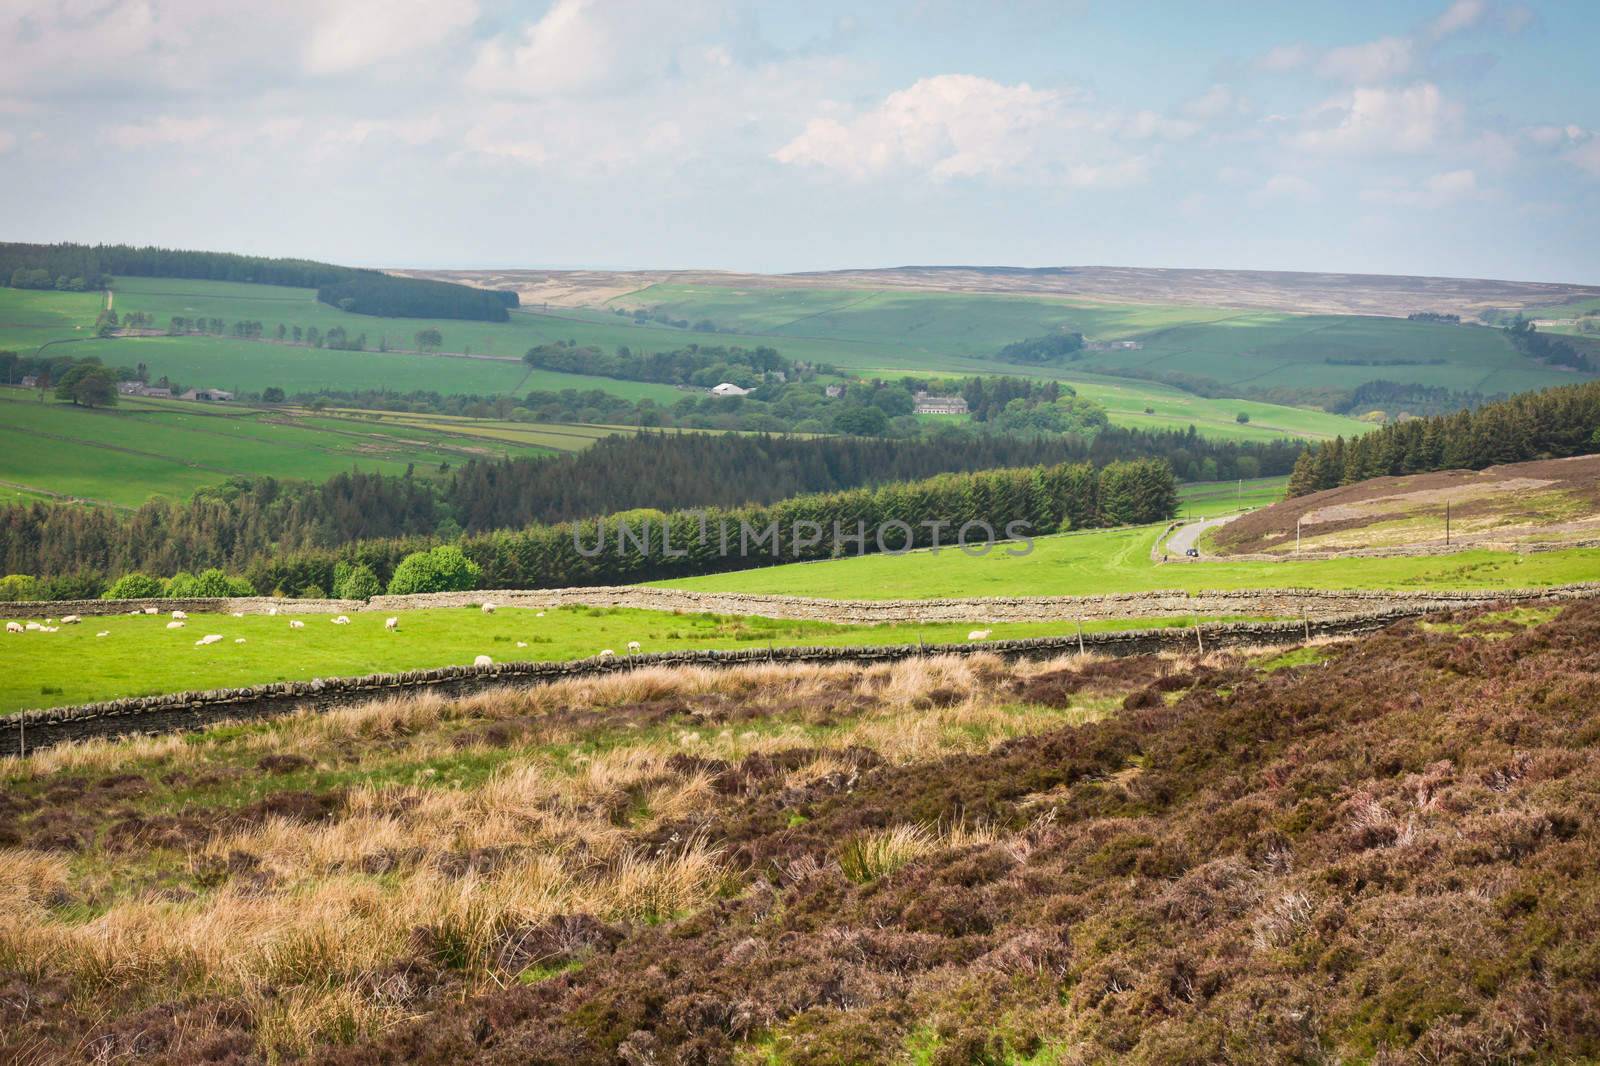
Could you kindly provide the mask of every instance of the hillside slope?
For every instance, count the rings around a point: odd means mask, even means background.
[[[724,674],[668,669],[448,701],[428,696],[180,738],[53,752],[1,767],[0,1055],[66,1056],[86,1046],[123,1061],[260,1061],[273,1054],[349,1063],[964,1063],[1590,1060],[1600,1049],[1600,603],[1408,622],[1361,641],[1247,661],[1087,660],[1008,666],[994,659],[920,661],[883,669],[758,667]]]
[[[1500,465],[1477,471],[1457,470],[1374,479],[1289,499],[1243,516],[1211,533],[1211,546],[1218,554],[1294,554],[1298,525],[1300,548],[1305,551],[1346,551],[1354,549],[1443,546],[1448,506],[1451,545],[1498,548],[1537,543],[1578,543],[1600,538],[1600,454],[1562,459]]]

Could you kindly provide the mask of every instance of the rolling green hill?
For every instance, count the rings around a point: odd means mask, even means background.
[[[110,410],[89,410],[47,400],[41,403],[30,390],[2,389],[0,393],[0,499],[9,502],[58,494],[125,506],[136,506],[155,495],[181,497],[235,475],[321,480],[349,469],[401,474],[411,463],[422,477],[446,463],[455,466],[472,457],[549,454],[555,450],[549,426],[519,425],[526,437],[507,432],[480,436],[444,421],[422,424],[130,398]]]

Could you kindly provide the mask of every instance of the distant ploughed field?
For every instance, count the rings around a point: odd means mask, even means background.
[[[814,287],[1055,296],[1116,302],[1183,304],[1331,314],[1404,315],[1414,311],[1448,312],[1470,317],[1482,310],[1544,306],[1600,297],[1600,287],[1481,279],[1295,272],[1084,266],[1037,268],[968,266],[909,266],[771,275],[699,270],[623,271],[563,270],[394,270],[390,273],[518,291],[526,301],[567,306],[595,305],[658,284],[694,284],[741,287]]]

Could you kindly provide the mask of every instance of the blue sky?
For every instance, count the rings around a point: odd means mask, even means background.
[[[8,239],[127,241],[313,257],[369,265],[806,270],[915,263],[1102,264],[1408,273],[1600,283],[1600,78],[1593,60],[1600,4],[1549,0],[1299,3],[992,0],[754,3],[731,0],[282,0],[265,13],[203,0],[9,0],[0,16],[0,229]]]

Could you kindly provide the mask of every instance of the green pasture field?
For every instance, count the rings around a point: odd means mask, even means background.
[[[1288,480],[1287,476],[1280,476],[1237,481],[1188,483],[1179,487],[1180,515],[1185,518],[1204,518],[1272,505],[1283,500]]]
[[[772,594],[863,600],[1042,595],[1087,595],[1164,590],[1191,591],[1278,588],[1356,589],[1415,588],[1448,589],[1525,587],[1600,580],[1600,549],[1568,549],[1525,555],[1509,552],[1471,551],[1445,556],[1269,562],[1152,563],[1149,552],[1164,525],[1068,533],[1036,539],[1031,554],[1012,556],[1017,545],[998,545],[985,557],[972,557],[950,548],[935,555],[925,549],[899,556],[875,555],[778,566],[655,583],[667,587],[705,591]]]
[[[650,652],[692,648],[759,648],[789,645],[901,644],[965,641],[971,623],[853,625],[613,608],[550,609],[541,619],[533,609],[503,608],[493,615],[460,608],[401,611],[398,632],[386,632],[383,612],[357,612],[346,626],[331,625],[331,615],[295,615],[306,627],[291,630],[288,616],[192,614],[183,629],[167,630],[167,615],[90,617],[49,635],[35,631],[0,637],[0,712],[178,691],[471,664],[479,653],[499,661],[585,659],[608,647],[623,655],[628,641],[637,640]],[[993,623],[991,640],[1075,633],[1071,623]],[[1188,619],[1088,623],[1085,631],[1188,624]],[[198,648],[194,641],[212,632],[226,638],[220,643]]]
[[[129,278],[114,282],[117,311],[146,311],[163,328],[173,315],[261,321],[270,336],[279,324],[366,333],[368,345],[411,346],[418,329],[439,328],[446,353],[468,352],[489,359],[391,352],[343,352],[213,337],[160,337],[93,340],[71,346],[73,354],[96,355],[112,365],[145,362],[155,376],[235,391],[385,388],[446,394],[521,395],[536,389],[600,389],[614,395],[671,404],[687,394],[668,386],[528,369],[516,361],[529,347],[558,340],[655,352],[697,344],[776,347],[790,358],[835,363],[851,373],[891,376],[915,372],[953,375],[1007,374],[1064,380],[1107,407],[1116,424],[1156,428],[1195,426],[1209,437],[1262,440],[1290,434],[1320,439],[1363,432],[1368,427],[1351,419],[1292,407],[1206,399],[1152,383],[1086,373],[1080,367],[1036,368],[997,363],[988,357],[1002,344],[1053,329],[1065,308],[1111,335],[1233,314],[1212,309],[1093,306],[1000,296],[869,294],[870,320],[834,336],[804,331],[835,329],[840,316],[816,317],[814,327],[792,322],[779,333],[708,334],[648,324],[604,312],[533,307],[514,312],[509,323],[389,319],[349,314],[316,302],[313,290],[177,279]],[[83,337],[100,305],[96,299],[80,309],[81,321],[63,317],[59,336]],[[1252,414],[1249,426],[1234,421],[1240,409]]]
[[[366,420],[298,417],[295,412],[124,397],[116,408],[89,410],[47,399],[41,402],[31,390],[0,389],[0,481],[39,493],[67,495],[122,506],[136,506],[156,494],[180,498],[234,475],[261,475],[318,480],[352,469],[402,474],[410,463],[425,475],[446,461],[455,467],[469,458],[549,454],[553,450],[529,440],[497,439]]]
[[[1376,378],[1483,392],[1520,391],[1567,383],[1573,375],[1522,358],[1498,330],[1374,316],[1293,314],[1168,305],[1121,305],[1007,295],[660,285],[613,299],[613,305],[651,307],[690,321],[701,319],[778,338],[830,339],[858,347],[857,357],[835,360],[856,370],[947,369],[972,372],[971,361],[982,361],[1008,342],[1065,329],[1083,333],[1090,340],[1136,339],[1144,348],[1130,351],[1086,351],[1080,361],[1053,371],[1071,379],[1092,367],[1113,373],[1133,369],[1182,372],[1242,387],[1328,386],[1346,389]],[[874,363],[870,345],[899,345],[892,359]],[[1368,360],[1367,366],[1331,363],[1327,360]]]
[[[100,292],[74,293],[49,290],[28,290],[0,287],[0,350],[32,351],[49,340],[89,336],[105,297]]]

